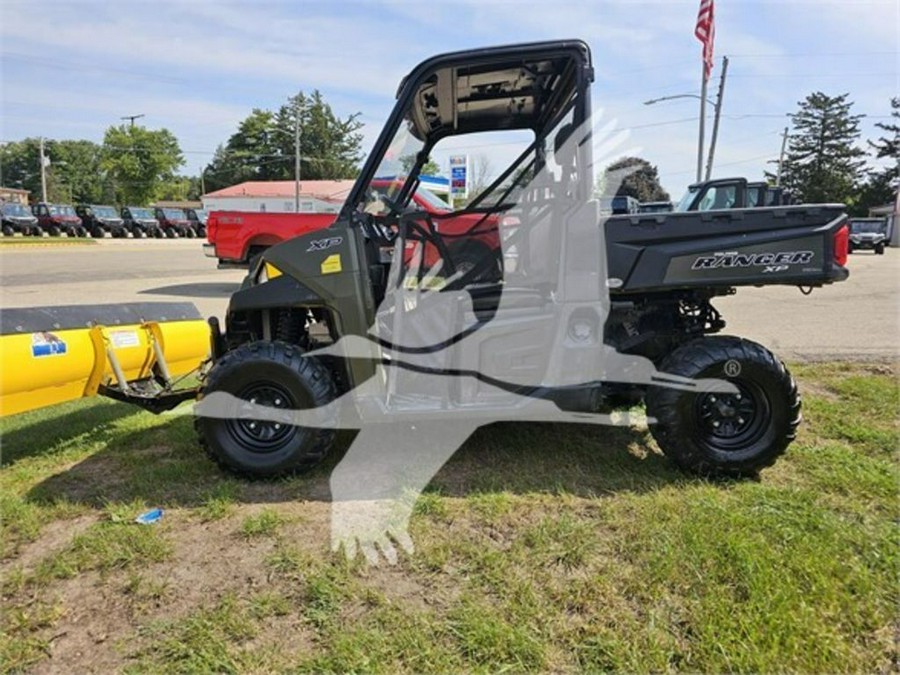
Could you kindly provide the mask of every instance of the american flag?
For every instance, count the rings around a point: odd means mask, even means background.
[[[709,79],[713,66],[713,44],[715,35],[714,14],[714,0],[701,0],[695,31],[695,35],[703,44],[704,77],[705,81]]]

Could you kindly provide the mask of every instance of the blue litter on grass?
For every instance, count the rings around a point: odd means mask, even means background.
[[[163,515],[163,510],[159,508],[155,508],[140,515],[134,521],[138,523],[147,525],[156,523],[160,521]]]

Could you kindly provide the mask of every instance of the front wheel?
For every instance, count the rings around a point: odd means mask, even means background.
[[[297,426],[285,423],[254,419],[245,402],[288,411],[318,408],[335,399],[336,390],[331,373],[315,358],[305,357],[299,347],[285,343],[260,341],[241,346],[219,359],[209,373],[200,391],[199,416],[195,418],[195,428],[208,455],[226,470],[254,478],[269,478],[293,473],[310,468],[319,462],[331,448],[335,435],[334,428]],[[231,396],[210,398],[215,393],[223,393]],[[219,409],[204,409],[204,405],[214,405]]]
[[[15,231],[12,227],[8,226],[3,226],[2,228],[2,232],[3,236],[14,236],[15,232]]]
[[[875,254],[882,255],[884,254],[885,249],[885,245],[882,243],[875,245]]]
[[[173,239],[171,238],[176,238],[178,235],[177,231],[173,228],[169,227],[170,228],[165,228],[165,236],[168,238]]]
[[[50,225],[47,230],[49,236],[53,237],[57,237],[61,236],[61,230],[59,226],[55,225]]]
[[[737,477],[753,475],[774,463],[795,437],[801,419],[799,394],[794,380],[783,364],[768,350],[753,342],[734,337],[716,336],[692,341],[674,351],[659,366],[660,371],[688,378],[714,378],[730,383],[734,388],[733,392],[684,391],[668,387],[650,387],[647,397],[647,413],[656,421],[649,427],[663,453],[684,470],[710,477]]]

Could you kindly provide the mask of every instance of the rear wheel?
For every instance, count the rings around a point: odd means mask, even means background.
[[[15,232],[13,228],[9,226],[3,226],[2,228],[2,232],[3,236],[12,236],[16,233]]]
[[[91,235],[95,238],[105,238],[105,232],[103,228],[99,226],[94,226],[91,230]]]
[[[733,392],[683,391],[665,387],[650,387],[647,397],[647,413],[656,420],[651,426],[651,432],[664,453],[681,468],[704,476],[733,477],[752,475],[775,462],[794,438],[801,419],[800,399],[795,382],[783,364],[768,350],[753,342],[734,337],[710,337],[693,341],[677,349],[660,364],[659,371],[688,378],[715,378],[733,384]]]
[[[254,419],[248,415],[241,401],[286,411],[317,408],[325,405],[335,398],[336,391],[332,375],[317,359],[305,357],[299,347],[281,342],[260,342],[244,345],[225,355],[214,365],[200,391],[201,409],[203,399],[219,391],[235,397],[231,402],[232,410],[220,411],[225,418],[202,416],[195,417],[195,428],[208,455],[226,470],[252,477],[267,478],[303,471],[317,464],[331,448],[336,432],[331,428],[306,427]]]
[[[145,233],[141,228],[137,226],[133,226],[131,230],[132,237],[136,239],[145,237]]]
[[[192,239],[196,237],[196,231],[191,227],[186,227],[183,231],[183,235],[188,238]]]
[[[31,230],[30,232],[31,236],[39,237],[43,237],[44,232],[42,228],[39,226],[34,226]]]
[[[54,237],[59,237],[61,234],[61,230],[59,226],[55,225],[50,225],[47,230],[49,236]]]
[[[165,236],[168,238],[175,238],[179,235],[178,234],[174,228],[168,227],[170,228],[165,228]]]
[[[206,230],[205,226],[201,225],[197,227],[197,235],[202,238],[206,236]]]
[[[79,226],[75,228],[75,235],[78,237],[83,238],[88,236],[88,232],[86,228],[82,226]]]

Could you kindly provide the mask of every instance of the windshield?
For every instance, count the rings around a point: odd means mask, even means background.
[[[757,186],[748,187],[747,192],[747,206],[752,208],[762,206],[761,196],[763,193],[761,187]]]
[[[699,187],[689,187],[687,191],[676,206],[675,211],[683,212],[689,210],[699,190]]]
[[[384,215],[390,212],[390,207],[384,200],[385,196],[390,201],[394,200],[405,183],[412,168],[415,163],[417,155],[425,145],[411,133],[411,123],[407,121],[401,125],[388,147],[375,173],[375,177],[369,184],[362,198],[362,202],[356,205],[357,210],[376,215]],[[403,208],[404,204],[397,204],[397,208]]]
[[[179,209],[171,208],[164,208],[162,210],[166,218],[170,220],[184,220],[185,216],[183,212]]]
[[[139,219],[154,219],[153,215],[148,208],[144,208],[128,207],[132,218]]]
[[[883,221],[865,221],[855,220],[850,223],[852,232],[857,233],[880,233],[883,229]]]
[[[2,212],[4,215],[16,217],[26,217],[32,215],[29,209],[22,204],[14,203],[10,203],[8,204],[4,204],[2,208]]]
[[[110,206],[92,206],[90,207],[93,212],[95,216],[103,218],[117,218],[118,214],[114,208]]]
[[[193,209],[193,213],[196,217],[198,221],[205,224],[209,215],[205,209]]]
[[[76,215],[73,207],[66,205],[50,205],[49,210],[51,215],[64,216],[74,216]]]

